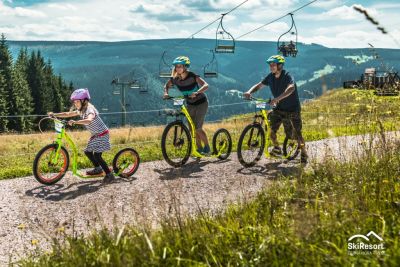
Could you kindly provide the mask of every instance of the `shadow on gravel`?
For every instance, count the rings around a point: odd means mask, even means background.
[[[260,165],[256,165],[252,167],[246,168],[240,168],[237,172],[244,175],[249,175],[266,176],[264,177],[273,179],[276,178],[280,175],[285,175],[283,176],[292,175],[300,172],[300,166],[297,161],[292,161],[292,163],[296,163],[295,165],[291,164],[288,166],[289,165],[282,163],[284,162],[269,162],[264,165],[265,166]]]
[[[199,174],[197,176],[196,173],[199,173],[203,171],[202,167],[203,167],[211,163],[212,162],[207,161],[203,161],[197,162],[198,161],[193,161],[179,168],[172,168],[174,167],[163,169],[154,169],[154,172],[156,172],[160,174],[160,180],[172,180],[180,178],[200,178],[203,176]]]
[[[100,180],[83,181],[70,184],[66,187],[62,184],[58,184],[47,186],[43,185],[26,191],[25,194],[27,196],[39,198],[44,200],[53,201],[57,201],[70,200],[75,199],[83,195],[93,193],[97,191],[103,187],[108,186],[108,184],[103,184],[100,178]],[[111,184],[117,184],[135,181],[136,179],[134,176],[129,178],[118,178]]]

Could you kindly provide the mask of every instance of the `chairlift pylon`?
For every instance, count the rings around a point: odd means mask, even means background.
[[[234,53],[235,49],[235,40],[233,36],[228,32],[225,29],[223,25],[223,21],[224,17],[226,14],[222,14],[219,24],[216,31],[216,41],[215,52],[218,53]]]
[[[100,102],[101,110],[102,111],[106,112],[109,111],[108,107],[109,106],[104,104],[106,103],[104,103],[106,99],[106,97],[105,95],[102,99],[101,104]]]
[[[171,78],[172,69],[170,64],[168,64],[165,60],[166,52],[168,51],[164,51],[160,60],[159,65],[159,77],[162,78]]]
[[[292,13],[287,14],[290,15],[292,21],[291,26],[288,31],[285,32],[278,38],[277,45],[278,54],[282,54],[284,57],[293,56],[291,57],[296,57],[298,52],[297,47],[298,37],[298,33],[296,25]],[[290,33],[295,36],[295,41],[291,40],[290,40],[288,44],[285,44],[285,42],[281,41],[281,38],[287,34]],[[294,29],[294,31],[291,30]]]
[[[210,62],[205,65],[203,69],[205,79],[206,78],[217,78],[218,76],[218,63],[215,54],[214,50],[210,50],[210,51],[212,54],[212,58]]]

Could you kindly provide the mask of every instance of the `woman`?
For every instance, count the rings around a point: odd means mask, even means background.
[[[164,99],[169,97],[168,93],[169,89],[174,85],[182,92],[186,99],[188,112],[195,125],[197,148],[198,146],[198,152],[205,155],[209,155],[211,151],[206,133],[203,129],[203,124],[208,108],[208,101],[207,97],[204,93],[208,88],[208,84],[199,76],[189,70],[190,64],[190,59],[185,56],[179,56],[172,63],[174,67],[172,72],[171,79],[164,85]]]
[[[58,113],[54,114],[50,112],[49,115],[61,118],[70,118],[80,116],[81,120],[69,120],[68,123],[70,126],[77,125],[84,125],[88,131],[92,134],[84,151],[85,153],[95,168],[85,173],[88,175],[98,175],[104,173],[106,174],[102,182],[112,182],[115,178],[112,172],[102,157],[102,153],[111,149],[109,131],[107,127],[99,116],[97,109],[89,102],[90,96],[88,89],[77,89],[72,94],[70,98],[73,104],[75,110],[68,112]]]

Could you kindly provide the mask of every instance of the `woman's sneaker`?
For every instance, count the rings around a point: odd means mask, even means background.
[[[203,152],[203,148],[197,148],[197,153],[202,154]]]
[[[86,175],[92,176],[95,175],[99,175],[103,173],[103,169],[100,167],[95,167],[95,168],[86,172]]]
[[[112,183],[115,179],[115,177],[113,173],[111,172],[107,174],[106,174],[103,180],[103,183]]]
[[[209,145],[205,145],[207,146],[204,146],[202,153],[204,155],[210,155],[211,154],[211,150]]]

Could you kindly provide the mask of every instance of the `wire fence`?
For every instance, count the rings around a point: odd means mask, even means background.
[[[318,102],[325,102],[331,104],[340,105],[344,105],[356,107],[360,105],[369,105],[372,107],[379,107],[372,102],[358,103],[353,101],[351,102],[337,102],[328,100],[309,98],[299,98],[307,103]],[[162,108],[158,109],[144,110],[129,111],[103,112],[99,112],[100,115],[113,115],[130,114],[153,113],[159,113],[166,110],[168,108]],[[22,114],[20,115],[1,115],[0,118],[28,118],[32,117],[41,118],[49,115],[44,114]],[[225,107],[241,105],[252,105],[252,101],[244,101],[240,102],[221,104],[214,104],[209,106],[209,108]],[[341,114],[339,113],[330,113],[333,114]]]
[[[338,127],[344,128],[345,131],[352,127],[357,127],[365,129],[369,127],[376,127],[376,117],[383,114],[371,113],[370,116],[362,117],[358,114],[352,121],[345,120],[351,115],[347,112],[313,112],[303,111],[302,115],[314,115],[315,119],[303,121],[303,128],[306,130],[312,129],[313,130],[319,130],[324,133],[333,128]],[[212,120],[206,121],[210,127],[214,124],[224,124],[221,126],[228,126],[230,133],[234,136],[238,136],[241,132],[246,124],[248,124],[252,122],[254,114],[245,113],[247,114],[240,114],[233,118]],[[122,141],[117,138],[117,143],[113,144],[113,147],[142,146],[153,145],[161,142],[157,139],[151,140],[140,140],[129,142],[132,134],[134,135],[135,126],[129,125],[129,126],[121,129],[130,130],[127,138]],[[0,159],[8,157],[31,157],[37,154],[36,147],[28,147],[24,149],[28,150],[32,149],[35,152],[24,153],[6,154],[0,155]],[[160,138],[164,125],[152,125],[154,126],[141,127],[142,129],[151,128],[159,128],[152,130],[152,134],[156,133]],[[237,103],[209,106],[212,107],[222,107],[232,105],[248,104],[251,102],[242,102]],[[339,117],[343,118],[343,122],[334,122],[328,118],[331,116]],[[163,109],[140,111],[138,112],[157,112],[165,110]],[[30,138],[35,139],[35,134]],[[37,138],[41,138],[38,135]]]

